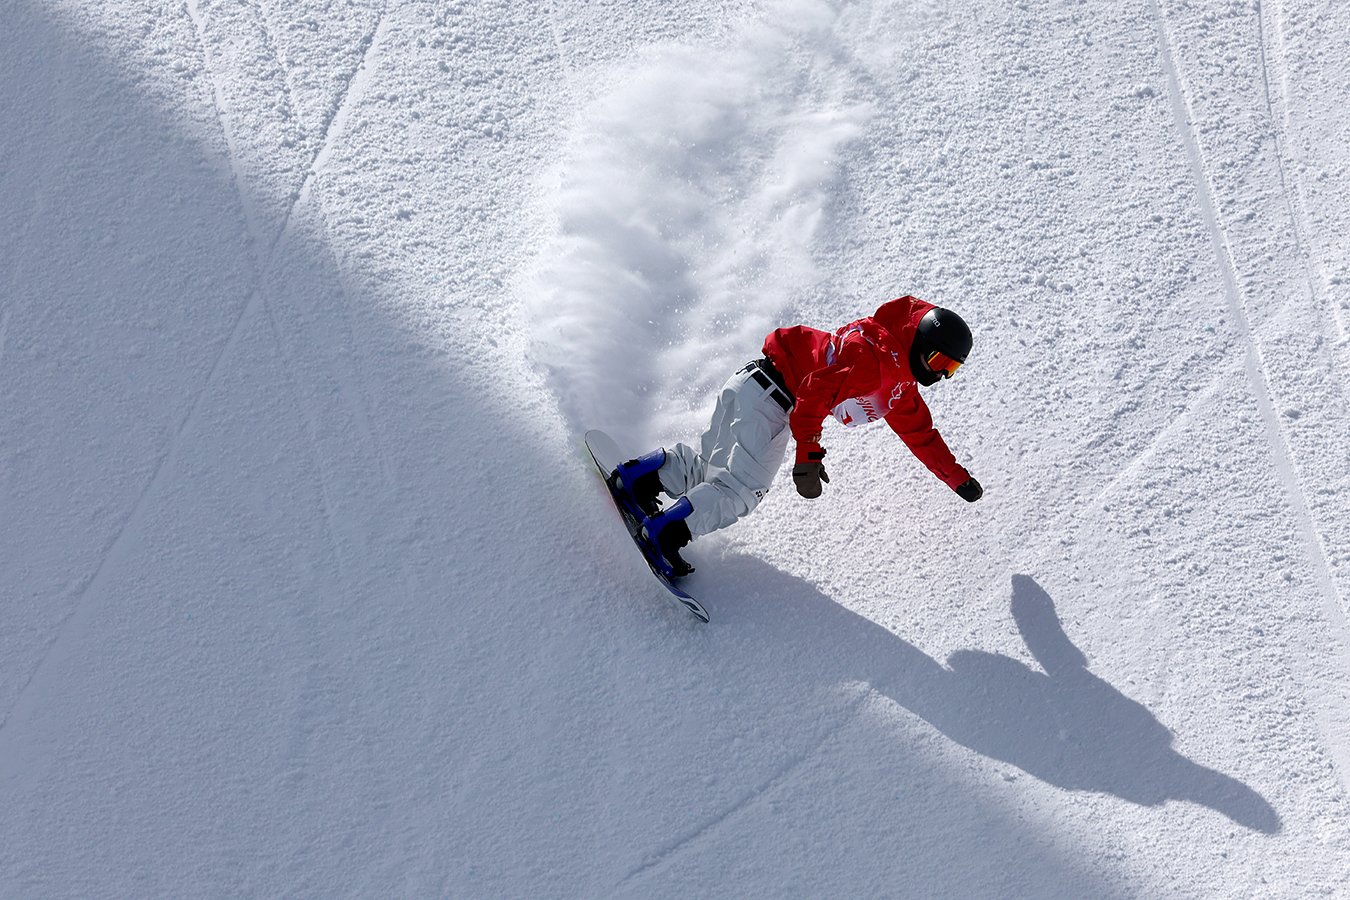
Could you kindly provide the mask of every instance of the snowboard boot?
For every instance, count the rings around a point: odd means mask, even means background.
[[[690,543],[692,535],[685,521],[693,511],[688,498],[681,498],[668,509],[646,519],[640,533],[657,547],[669,569],[669,577],[676,578],[685,576],[693,572],[694,568],[681,557],[679,551]]]
[[[611,477],[611,481],[628,492],[645,517],[651,518],[661,512],[661,506],[657,496],[662,489],[658,471],[665,461],[666,455],[664,449],[659,448],[643,456],[621,463],[615,470]]]

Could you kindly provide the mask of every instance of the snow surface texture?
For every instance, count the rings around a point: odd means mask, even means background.
[[[1325,2],[563,2],[9,2],[0,42],[0,896],[1350,896],[1350,199],[1350,5]],[[889,432],[826,430],[834,480],[818,502],[798,499],[785,475],[754,517],[691,548],[706,628],[665,600],[629,544],[579,449],[582,429],[603,426],[640,449],[698,435],[717,385],[779,324],[839,325],[904,292],[955,307],[974,325],[977,351],[958,377],[927,392],[940,427],[987,492],[968,506],[930,476]]]

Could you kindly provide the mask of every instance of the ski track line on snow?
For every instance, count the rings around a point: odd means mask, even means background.
[[[367,92],[390,19],[387,4],[381,11],[374,27],[363,43],[360,61],[344,85],[339,101],[324,123],[322,141],[311,158],[307,174],[270,243],[265,259],[259,261],[259,280],[264,283],[271,281],[266,276],[289,242],[296,213],[310,205],[316,178],[324,169],[333,149],[344,132],[352,110]],[[364,392],[354,382],[353,374],[343,365],[334,375],[344,395],[353,398],[352,411],[358,427],[362,429],[374,450],[382,479],[387,486],[392,485],[392,469],[371,422],[369,404]],[[342,316],[352,347],[357,346],[351,316],[351,291],[343,267],[329,245],[337,277],[338,288],[342,301]],[[292,368],[294,364],[285,348],[289,346],[269,309],[269,318],[274,336]],[[315,440],[311,421],[308,429],[317,459],[321,458]],[[303,406],[301,393],[293,378],[297,402]],[[282,293],[272,289],[274,297]]]
[[[1291,183],[1298,185],[1297,175],[1290,177],[1286,163],[1286,148],[1290,145],[1282,133],[1288,129],[1289,113],[1288,69],[1286,63],[1280,62],[1283,73],[1280,93],[1284,115],[1278,115],[1270,80],[1270,66],[1267,46],[1265,18],[1265,4],[1259,4],[1256,10],[1258,46],[1264,95],[1271,126],[1275,160],[1280,179],[1282,197],[1291,226],[1291,231],[1307,284],[1308,292],[1314,307],[1325,312],[1329,311],[1338,336],[1338,344],[1343,348],[1350,338],[1339,310],[1318,288],[1318,280],[1310,246],[1307,210],[1302,191],[1291,189]],[[1276,30],[1282,47],[1283,23],[1277,23]],[[1281,48],[1278,54],[1283,61],[1284,54]]]
[[[271,309],[271,302],[284,295],[272,283],[273,264],[285,249],[296,213],[310,201],[314,181],[342,133],[351,111],[365,93],[377,58],[377,51],[388,24],[387,5],[382,9],[374,27],[363,43],[360,61],[343,86],[339,100],[324,122],[322,142],[311,157],[307,175],[288,207],[282,221],[264,248],[264,225],[252,203],[247,177],[239,160],[238,146],[229,124],[215,60],[205,34],[205,20],[197,0],[185,0],[185,5],[197,31],[208,76],[211,80],[217,116],[226,144],[229,163],[236,190],[244,210],[245,222],[254,250],[254,274],[273,336],[286,362],[295,399],[306,418],[306,430],[316,461],[322,459],[313,428],[313,414],[308,411],[294,373],[295,364]],[[364,393],[354,387],[350,373],[344,370],[334,374],[344,394],[354,398],[353,411],[358,427],[363,429],[375,452],[382,478],[387,485],[391,483],[390,466],[372,427]],[[250,7],[258,16],[258,23],[279,70],[285,75],[286,69],[278,53],[260,6],[254,4]],[[352,332],[349,314],[350,301],[340,265],[334,260],[343,301],[344,318],[348,332]],[[294,111],[297,107],[287,77],[286,90],[288,106]],[[330,491],[322,477],[325,503]]]
[[[1095,502],[1099,504],[1129,476],[1140,469],[1143,463],[1152,457],[1165,440],[1181,428],[1190,424],[1196,410],[1202,403],[1211,399],[1228,379],[1228,373],[1221,370],[1202,390],[1196,393],[1180,412],[1169,417],[1167,425],[1155,432],[1143,448],[1136,453],[1107,483],[1096,495]]]
[[[326,166],[333,150],[344,133],[352,111],[367,92],[390,21],[387,5],[382,8],[375,25],[363,43],[360,61],[343,86],[340,99],[324,122],[322,141],[311,158],[308,173],[270,242],[265,258],[259,261],[259,279],[265,283],[274,262],[283,252],[289,241],[297,212],[310,205],[316,179]],[[371,421],[365,392],[355,385],[352,374],[344,367],[333,373],[343,393],[353,399],[352,411],[358,427],[362,429],[374,450],[382,479],[387,486],[392,484],[392,470]],[[333,252],[333,260],[342,301],[343,319],[351,344],[355,347],[355,332],[351,318],[350,287],[340,262]],[[282,331],[268,311],[274,337],[285,353],[286,344]],[[297,403],[303,397],[296,385]],[[280,297],[280,292],[271,289],[270,294]],[[315,442],[311,423],[311,443]],[[294,366],[287,353],[288,365]]]
[[[869,687],[863,687],[847,706],[839,722],[830,728],[810,746],[788,758],[773,774],[754,787],[724,811],[688,831],[648,857],[639,865],[630,871],[615,885],[614,892],[664,865],[743,810],[784,783],[823,746],[854,721],[860,707],[875,691]]]
[[[263,223],[250,202],[251,191],[247,186],[248,180],[237,151],[237,145],[225,111],[226,105],[216,64],[205,30],[206,22],[197,0],[185,0],[185,6],[196,30],[205,68],[212,85],[213,101],[219,126],[226,145],[227,156],[237,197],[243,210],[244,224],[250,240],[255,297],[263,306],[273,338],[281,351],[296,402],[304,415],[305,409],[294,375],[294,364],[285,351],[265,294],[270,282],[267,274],[277,254],[279,241],[300,199],[299,194],[289,205],[282,228],[264,251],[262,245]],[[327,505],[327,484],[321,486],[320,495],[325,505],[325,523],[330,543],[336,545],[336,535],[331,531],[332,521]],[[317,462],[319,458],[310,422],[306,416],[306,434]]]
[[[312,156],[301,190],[293,197],[279,226],[264,249],[263,239],[264,224],[245,207],[245,226],[252,239],[251,257],[255,288],[274,344],[281,359],[294,402],[299,411],[314,467],[316,489],[323,518],[324,542],[340,575],[344,572],[346,557],[339,538],[331,486],[324,474],[323,457],[317,435],[313,410],[305,401],[297,371],[296,361],[277,321],[273,307],[285,295],[275,285],[275,264],[286,249],[293,219],[302,202],[307,203],[311,192],[306,190],[315,175],[315,160],[339,136],[332,130],[333,118],[331,114],[324,122],[322,143]],[[200,18],[193,18],[198,27],[208,74],[214,86],[217,116],[230,156],[236,191],[242,204],[246,203],[248,192],[245,186],[248,180],[237,160],[236,144],[229,128],[215,60],[210,54]],[[283,73],[287,103],[293,114],[299,113],[289,76],[273,39],[261,6],[255,3],[251,6],[277,68]],[[357,419],[359,427],[365,428],[379,459],[381,471],[388,482],[388,467],[378,443],[374,441],[366,414],[363,393],[354,393],[358,400]],[[367,63],[374,40],[385,18],[383,10],[363,49],[357,72]],[[355,72],[347,80],[337,107],[340,111],[351,101]],[[336,374],[340,387],[352,396],[346,371]],[[188,0],[190,13],[198,0]],[[339,286],[343,290],[339,267]]]
[[[325,136],[319,152],[315,154],[316,158],[329,143],[333,135],[333,127],[336,120],[346,116],[353,99],[353,91],[358,89],[364,93],[368,76],[362,76],[362,71],[373,66],[374,55],[386,29],[390,3],[386,2],[377,17],[375,26],[360,45],[359,50],[361,58],[356,67],[347,78],[340,97],[328,111],[321,128]],[[361,83],[357,84],[359,78]]]
[[[250,6],[256,17],[263,39],[265,50],[275,62],[282,75],[282,84],[286,97],[288,114],[299,122],[301,129],[305,128],[296,95],[290,69],[283,58],[267,16],[266,12],[258,0],[254,0]]]
[[[215,359],[207,376],[177,428],[165,451],[161,454],[149,479],[132,508],[131,512],[103,551],[98,564],[81,591],[71,609],[60,622],[54,635],[0,723],[0,732],[5,728],[68,631],[72,624],[88,606],[90,599],[102,591],[114,562],[123,559],[130,551],[129,541],[140,529],[150,497],[154,494],[175,461],[183,438],[195,421],[205,396],[222,368],[222,363],[238,343],[244,324],[260,304],[260,295],[255,289],[244,304],[224,344]]]
[[[318,487],[327,543],[340,570],[344,559],[336,525],[331,485],[323,473],[323,454],[319,443],[313,410],[306,402],[296,373],[297,365],[271,307],[285,295],[274,284],[274,265],[288,247],[292,224],[298,210],[309,203],[314,179],[341,133],[351,109],[364,94],[375,59],[375,50],[388,22],[385,7],[364,44],[360,61],[344,86],[336,110],[325,123],[323,141],[311,158],[309,170],[300,190],[289,205],[283,220],[264,252],[261,245],[262,223],[246,216],[246,227],[254,238],[253,265],[255,282],[272,337],[284,363],[293,397],[304,421],[304,431],[318,474]],[[353,387],[351,375],[345,370],[332,373],[344,394],[355,399],[353,411],[358,427],[364,430],[376,454],[382,478],[389,484],[389,467],[371,426],[363,392]],[[217,90],[217,112],[231,155],[232,168],[236,170],[236,188],[243,203],[246,194],[244,173],[234,162],[234,140],[229,133],[220,95]],[[340,266],[334,258],[345,313],[350,304]],[[207,54],[206,62],[213,84],[219,84],[213,58]],[[210,52],[203,35],[201,39],[205,54]],[[279,69],[286,70],[278,55],[275,60]],[[288,103],[294,108],[294,100],[287,88]],[[196,6],[198,0],[187,0],[190,8]],[[259,27],[266,33],[266,23],[260,20]],[[254,4],[253,9],[261,15],[261,8]],[[350,319],[345,320],[350,334]]]
[[[311,159],[308,172],[297,195],[290,205],[281,225],[269,246],[269,260],[290,232],[295,213],[309,202],[315,180],[325,167],[338,140],[344,132],[352,110],[368,89],[372,73],[378,60],[378,52],[389,23],[387,6],[381,10],[375,27],[364,43],[360,61],[343,86],[341,99],[324,124],[322,142]]]
[[[1350,341],[1350,336],[1340,310],[1319,289],[1309,239],[1308,210],[1303,198],[1303,190],[1291,190],[1288,185],[1300,183],[1297,176],[1290,178],[1285,160],[1285,148],[1292,146],[1282,135],[1289,130],[1289,67],[1284,55],[1284,4],[1278,2],[1272,15],[1276,17],[1277,53],[1280,58],[1280,94],[1282,115],[1277,114],[1274,102],[1274,93],[1270,86],[1270,67],[1265,19],[1266,4],[1257,4],[1257,46],[1261,51],[1261,83],[1265,93],[1266,109],[1270,116],[1270,135],[1274,141],[1274,160],[1280,172],[1280,188],[1293,232],[1293,240],[1303,266],[1303,273],[1308,282],[1308,294],[1317,309],[1330,310],[1331,318],[1342,345]]]
[[[1225,299],[1239,337],[1246,346],[1244,357],[1247,377],[1256,400],[1278,480],[1282,484],[1323,601],[1325,612],[1339,642],[1339,649],[1331,651],[1339,666],[1341,679],[1350,679],[1350,633],[1347,628],[1346,611],[1330,569],[1327,552],[1291,456],[1291,448],[1276,413],[1268,374],[1255,338],[1235,272],[1232,253],[1215,203],[1207,169],[1179,69],[1174,58],[1168,26],[1159,0],[1146,0],[1157,30],[1161,60],[1168,85],[1173,114],[1196,187],[1201,216],[1211,237],[1220,272]],[[1340,747],[1322,716],[1318,717],[1328,751],[1338,762],[1338,773],[1345,787],[1350,790],[1350,747]],[[1333,703],[1325,705],[1323,715],[1334,724],[1336,732],[1350,735],[1350,712]]]
[[[216,76],[215,58],[206,35],[206,17],[201,9],[199,0],[185,0],[184,5],[195,30],[202,53],[203,64],[211,84],[214,111],[226,145],[227,162],[243,212],[251,244],[256,246],[261,236],[260,214],[254,207],[250,192],[245,189],[247,182],[236,143],[225,112],[226,105],[220,81]]]

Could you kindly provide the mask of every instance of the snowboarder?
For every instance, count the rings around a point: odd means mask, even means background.
[[[981,499],[980,483],[958,463],[935,427],[918,389],[950,377],[965,360],[972,346],[972,333],[958,314],[909,295],[884,303],[875,314],[839,328],[833,334],[804,326],[780,328],[768,335],[763,346],[764,357],[746,364],[725,383],[718,397],[710,425],[697,450],[685,444],[659,449],[618,465],[613,480],[629,491],[645,515],[642,534],[659,548],[675,578],[694,571],[679,553],[693,538],[724,528],[752,512],[765,496],[786,454],[789,433],[797,445],[792,475],[798,494],[811,500],[820,496],[829,477],[823,465],[822,424],[829,413],[849,428],[884,418],[919,460],[968,503]],[[657,495],[663,492],[678,501],[663,510]]]

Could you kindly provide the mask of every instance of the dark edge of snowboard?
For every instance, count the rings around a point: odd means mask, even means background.
[[[643,539],[640,533],[642,517],[626,493],[614,488],[609,479],[612,472],[620,460],[617,446],[609,436],[602,431],[592,430],[586,432],[584,439],[589,454],[606,487],[631,539],[642,555],[653,575],[685,609],[704,623],[711,621],[708,613],[698,601],[678,586],[659,569],[653,558],[654,554],[659,556],[659,551],[650,542]],[[613,462],[601,459],[607,450],[613,450],[615,458]],[[601,445],[599,454],[595,445]]]

